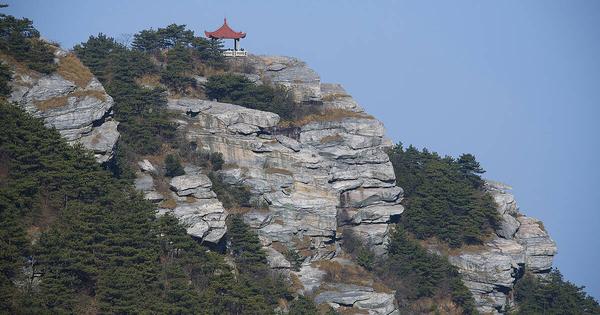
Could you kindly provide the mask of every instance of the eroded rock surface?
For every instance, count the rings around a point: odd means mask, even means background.
[[[14,102],[36,117],[44,118],[47,126],[56,128],[63,137],[71,144],[82,143],[84,147],[92,151],[98,162],[103,163],[111,159],[114,154],[114,148],[119,136],[117,129],[118,123],[112,119],[111,109],[114,103],[112,97],[107,94],[98,80],[89,73],[89,80],[75,79],[70,80],[62,76],[60,71],[48,75],[44,75],[31,71],[25,72],[19,67],[13,67],[14,76],[10,84],[12,89],[9,101]],[[57,63],[66,62],[75,63],[75,70],[71,71],[89,72],[76,58],[59,48],[55,53]]]
[[[291,264],[283,254],[282,248],[298,251],[305,264],[334,258],[340,250],[338,240],[345,233],[353,233],[379,254],[385,254],[390,223],[404,211],[400,203],[404,192],[395,183],[393,168],[384,149],[388,144],[384,137],[384,128],[381,122],[366,115],[341,117],[331,120],[315,121],[299,127],[292,133],[278,130],[278,115],[230,104],[192,99],[171,99],[168,108],[182,113],[177,120],[187,139],[199,150],[222,153],[226,167],[219,173],[225,183],[248,186],[256,203],[265,205],[267,209],[247,212],[243,219],[257,231],[273,268],[289,272]],[[305,64],[286,58],[275,58],[276,62],[262,64],[259,73],[266,82],[287,82],[301,102],[321,100],[321,85],[314,71],[308,71]],[[372,297],[361,298],[350,305],[374,314],[388,314],[396,309],[392,293],[386,301],[367,286],[361,294]],[[301,270],[312,270],[304,275],[323,274],[317,267],[305,267]],[[180,192],[193,188],[181,188]],[[335,97],[349,97],[341,94]]]
[[[226,222],[228,215],[221,202],[216,198],[216,194],[212,190],[212,181],[203,173],[201,168],[194,166],[185,166],[186,174],[171,178],[169,182],[170,191],[166,193],[158,191],[159,172],[155,166],[147,160],[143,160],[137,163],[141,170],[136,173],[135,186],[136,190],[143,192],[145,199],[157,203],[168,198],[174,201],[174,206],[170,208],[158,208],[157,216],[170,214],[178,218],[187,229],[187,233],[205,242],[215,244],[219,243],[227,231]]]
[[[458,268],[465,284],[470,290],[474,296],[477,308],[483,314],[499,314],[506,311],[505,306],[514,304],[511,293],[514,283],[527,270],[540,275],[549,272],[552,266],[553,257],[557,252],[555,243],[543,228],[539,220],[524,216],[519,210],[513,195],[508,192],[511,188],[507,185],[487,180],[486,187],[496,202],[498,211],[502,219],[501,226],[495,238],[478,249],[470,251],[466,250],[459,254],[449,256],[449,261]]]
[[[297,278],[303,287],[298,292],[309,293],[318,290],[317,302],[374,314],[392,314],[397,312],[393,293],[375,291],[373,283],[328,282],[324,280],[328,272],[319,263],[337,261],[343,251],[339,246],[339,240],[351,233],[379,255],[385,255],[391,224],[405,211],[401,204],[403,192],[396,184],[393,168],[384,149],[391,146],[381,122],[365,114],[362,109],[340,85],[321,83],[318,75],[297,59],[285,57],[251,56],[247,61],[251,64],[258,82],[281,84],[291,89],[297,102],[321,104],[324,109],[340,113],[332,118],[313,120],[292,128],[279,128],[277,115],[229,104],[192,99],[172,99],[168,107],[181,113],[177,120],[187,139],[199,149],[222,154],[226,165],[219,173],[225,183],[248,186],[256,203],[265,205],[265,209],[244,213],[244,219],[258,234],[272,267]],[[496,201],[502,220],[497,236],[475,250],[465,250],[449,257],[450,262],[458,267],[466,285],[474,295],[478,310],[484,313],[498,313],[512,303],[511,292],[515,281],[527,269],[537,273],[548,272],[557,248],[537,220],[525,217],[519,211],[513,196],[507,192],[510,187],[489,181],[486,187]],[[298,251],[303,261],[300,271],[291,271],[292,264],[284,254],[287,249]],[[354,266],[352,261],[344,262]]]
[[[373,288],[369,287],[345,284],[339,284],[330,286],[328,291],[320,292],[315,298],[316,304],[326,303],[330,305],[335,309],[342,307],[353,307],[359,310],[366,310],[368,314],[379,315],[400,314],[394,303],[394,295],[390,293],[380,292],[375,292]]]

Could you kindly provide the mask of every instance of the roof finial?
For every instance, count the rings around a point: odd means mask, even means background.
[[[224,24],[227,24],[227,20],[225,16],[224,19]]]

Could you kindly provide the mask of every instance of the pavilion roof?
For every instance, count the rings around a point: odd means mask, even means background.
[[[206,37],[216,39],[236,39],[245,38],[246,34],[247,33],[241,32],[237,32],[230,28],[227,22],[226,17],[224,20],[224,24],[218,29],[212,32],[209,32],[205,31],[205,33]]]

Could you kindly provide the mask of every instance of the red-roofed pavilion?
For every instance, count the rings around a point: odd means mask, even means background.
[[[246,33],[242,32],[237,32],[232,29],[227,23],[227,19],[225,17],[224,23],[221,27],[216,30],[212,32],[205,31],[206,37],[213,39],[234,39],[234,45],[233,52],[229,51],[225,51],[224,54],[226,56],[246,56],[246,52],[242,50],[243,51],[238,51],[238,41],[241,39],[246,37]]]

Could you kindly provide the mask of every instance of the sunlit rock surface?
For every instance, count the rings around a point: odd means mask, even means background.
[[[112,107],[114,103],[112,97],[107,94],[98,80],[73,56],[59,48],[55,52],[56,60],[59,65],[59,70],[52,74],[45,75],[31,71],[25,71],[20,67],[12,67],[14,72],[13,79],[10,84],[12,89],[9,101],[14,102],[36,117],[43,118],[47,126],[56,128],[63,137],[71,144],[80,143],[86,148],[92,151],[98,162],[105,163],[114,156],[114,149],[119,136],[117,129],[118,123],[112,119]],[[60,66],[62,62],[71,63],[71,70],[76,73],[66,78],[61,75]]]

